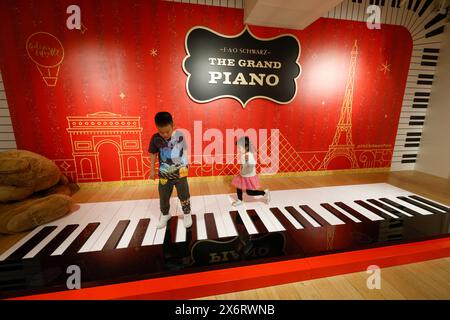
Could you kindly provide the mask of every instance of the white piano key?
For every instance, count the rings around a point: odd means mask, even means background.
[[[246,209],[249,210],[255,210],[258,215],[266,228],[269,232],[273,232],[280,231],[279,229],[274,226],[271,220],[267,215],[265,211],[260,208],[259,202],[246,202]]]
[[[205,221],[204,217],[204,213],[198,213],[196,214],[197,224],[197,239],[199,240],[203,240],[207,239],[207,234]]]
[[[160,245],[164,242],[164,238],[166,230],[168,226],[167,224],[167,226],[161,229],[156,229],[155,237],[154,238],[153,245]],[[172,217],[171,220],[174,219],[178,219],[178,217]]]
[[[249,234],[256,234],[258,233],[253,223],[247,213],[244,207],[246,205],[241,205],[237,210],[246,229]]]
[[[104,246],[107,242],[118,223],[122,220],[128,220],[130,214],[134,209],[138,203],[135,201],[128,201],[124,202],[116,212],[113,218],[102,231],[97,239],[89,249],[90,252],[94,251],[98,251],[102,250]]]
[[[410,198],[412,200],[427,206],[432,208],[442,213],[446,213],[448,212],[441,209],[413,198]],[[439,202],[435,200],[425,197],[421,195],[416,195],[418,196],[429,201],[431,201],[435,203],[439,204]],[[407,192],[402,196],[405,196],[409,198],[410,195],[412,195],[412,193],[411,192]],[[441,205],[448,207],[448,205],[444,204],[441,203]],[[398,194],[397,196],[399,196]],[[403,201],[402,202],[403,204]]]
[[[206,195],[208,196],[203,196],[203,197],[205,204],[205,213],[211,212],[213,213],[219,238],[223,237],[227,237],[228,235],[231,231],[228,231],[225,226],[222,215],[217,203],[216,199],[214,195]]]
[[[80,224],[85,220],[90,218],[92,213],[95,209],[95,204],[88,203],[86,204],[79,204],[78,209],[59,219],[52,221],[41,226],[36,229],[40,230],[44,227],[47,226],[57,225],[57,229],[56,229],[51,233],[25,256],[23,258],[33,258],[37,254],[66,226],[72,224]],[[27,241],[30,238],[28,237],[22,239],[22,241],[15,245],[21,245],[23,240]],[[30,235],[31,236],[35,235],[36,228]],[[74,232],[81,228],[79,226]],[[107,204],[104,201],[103,204]],[[10,248],[13,249],[14,247]],[[81,230],[78,231],[81,232]]]
[[[32,258],[42,250],[56,235],[64,229],[64,226],[60,225],[54,230],[36,246],[23,257],[23,259],[27,259]]]
[[[377,209],[381,211],[385,214],[395,219],[399,219],[398,218],[396,215],[394,215],[380,207],[377,206],[365,200],[364,201],[364,202],[371,206],[376,208]],[[364,208],[358,204],[354,203],[359,207],[357,208]]]
[[[159,199],[151,199],[150,201],[149,212],[148,217],[151,219],[143,239],[142,246],[145,246],[152,245],[155,237],[157,224],[159,223],[160,211],[159,203]]]
[[[221,194],[223,195],[216,195],[214,196],[216,200],[220,213],[221,213],[225,228],[227,231],[227,235],[230,236],[237,236],[237,232],[234,224],[232,220],[230,215],[230,211],[232,211],[236,210],[232,205],[232,201],[229,195],[225,195]]]
[[[324,208],[318,204],[314,204],[311,208],[324,219],[331,225],[341,225],[346,223],[340,219]]]
[[[29,233],[12,246],[10,248],[0,255],[0,261],[3,261],[19,248],[25,243],[29,240],[40,231],[45,227],[43,225],[36,228]]]
[[[348,217],[350,219],[357,223],[361,223],[361,220],[360,220],[352,215],[346,211],[335,205],[331,203],[328,203],[329,205],[333,207],[344,215]]]
[[[321,227],[321,225],[319,224],[302,209],[298,207],[294,207],[313,227]]]
[[[405,215],[409,217],[414,217],[413,215],[406,212],[400,209],[396,208],[393,206],[386,203],[382,201],[377,199],[380,202],[387,207],[391,208],[402,213],[403,214],[395,214],[400,216],[401,219],[402,215]],[[371,204],[372,205],[376,207],[377,208],[381,208],[375,205]],[[385,210],[383,209],[383,211],[387,211]]]
[[[287,212],[285,208],[281,207],[276,208],[279,209],[284,216],[293,224],[296,229],[304,229],[304,227],[294,218],[292,216],[289,212]]]
[[[170,201],[170,209],[169,214],[171,215],[171,219],[167,222],[167,226],[161,229],[157,229],[156,232],[153,244],[155,245],[159,245],[163,243],[164,243],[165,234],[167,230],[167,228],[170,228],[170,224],[173,223],[173,220],[177,220],[179,219],[179,212],[182,209],[179,210],[178,205],[179,202],[177,198],[171,196]],[[177,222],[178,225],[178,220]]]
[[[99,216],[97,217],[100,224],[94,232],[80,249],[78,252],[80,253],[93,251],[92,248],[100,238],[102,234],[113,221],[116,221],[115,217],[118,214],[120,207],[124,204],[119,202],[112,202],[112,206],[108,210],[104,212]]]
[[[186,240],[186,229],[184,226],[184,216],[182,217],[180,217],[177,222],[177,227],[176,231],[175,242],[185,242]]]
[[[48,223],[43,225],[44,226],[56,225],[58,227],[52,232],[35,247],[22,258],[26,259],[33,258],[51,241],[52,241],[54,237],[68,225],[73,224],[77,224],[85,215],[86,210],[87,206],[82,204],[84,210],[81,210],[82,207],[75,211],[73,211],[69,214],[57,220]]]
[[[89,208],[87,213],[82,217],[78,227],[72,232],[69,236],[51,255],[52,256],[60,255],[64,253],[64,252],[82,231],[89,223],[93,222],[97,222],[96,219],[99,214],[107,209],[110,203],[107,202],[95,203],[86,204]]]
[[[149,207],[151,203],[150,200],[140,200],[134,209],[131,213],[129,217],[130,221],[118,244],[117,245],[117,249],[125,248],[128,247],[130,241],[138,224],[140,219],[144,218],[149,211]]]
[[[286,230],[282,224],[278,220],[270,210],[269,206],[267,204],[263,203],[258,203],[259,209],[262,213],[263,212],[272,223],[276,231],[284,231]]]

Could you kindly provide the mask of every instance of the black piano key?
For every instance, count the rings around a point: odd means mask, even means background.
[[[436,54],[440,53],[440,49],[432,48],[424,48],[423,51],[425,53],[438,53]],[[429,96],[430,96],[430,93],[425,93]]]
[[[217,239],[219,238],[213,213],[206,213],[204,216],[205,223],[207,232],[207,239]]]
[[[418,143],[405,143],[404,146],[407,147],[419,147],[420,144]]]
[[[410,10],[411,10],[413,4],[413,0],[410,0],[408,1],[408,5],[407,9]]]
[[[334,204],[336,205],[362,222],[372,222],[372,220],[371,220],[365,216],[349,206],[342,202],[335,202]]]
[[[391,207],[375,199],[367,199],[367,201],[373,204],[378,207],[383,209],[397,216],[401,217],[405,217],[409,218],[411,216],[406,215],[406,214]]]
[[[150,218],[146,218],[144,219],[140,219],[133,234],[129,244],[128,247],[139,247],[141,246],[147,230],[149,224],[151,220]]]
[[[278,208],[270,208],[270,210],[274,215],[276,218],[282,225],[286,230],[296,230],[296,228],[294,226]]]
[[[446,18],[447,15],[445,14],[441,14],[439,13],[424,26],[424,29],[427,29],[439,22]]]
[[[41,251],[37,253],[35,257],[42,256],[48,256],[52,254],[70,235],[71,234],[76,230],[79,225],[77,224],[72,224],[64,227],[64,229],[62,230],[46,245],[44,247]]]
[[[437,66],[437,63],[432,61],[421,61],[421,66]]]
[[[47,226],[43,228],[17,249],[9,256],[4,260],[10,261],[15,260],[19,260],[21,259],[36,246],[43,240],[52,232],[58,227],[56,226]]]
[[[314,220],[321,226],[323,227],[326,226],[332,226],[326,220],[317,213],[310,207],[306,205],[300,205],[300,208],[304,211]]]
[[[426,0],[424,4],[418,14],[419,17],[421,17],[425,12],[431,4],[434,1],[432,0]]]
[[[95,231],[100,224],[101,223],[89,223],[83,230],[75,239],[64,252],[63,254],[72,254],[77,253],[89,238]]]
[[[248,214],[256,229],[258,233],[258,234],[267,233],[268,233],[268,231],[266,227],[255,210],[247,210],[247,214]]]
[[[306,229],[315,228],[308,220],[293,207],[291,206],[287,207],[284,208]]]
[[[443,26],[437,28],[429,32],[425,35],[425,38],[427,38],[435,36],[440,34],[444,32],[444,26],[445,28],[444,24]]]
[[[368,210],[377,215],[385,219],[386,220],[392,219],[395,217],[392,217],[380,210],[361,200],[356,200],[354,202]],[[394,214],[394,215],[397,220],[400,217]]]
[[[423,0],[416,0],[416,2],[413,8],[413,11],[416,12],[420,4],[420,2]]]
[[[352,224],[357,223],[351,219],[334,207],[327,203],[322,203],[321,206],[327,210],[345,223],[348,224]]]
[[[435,214],[443,213],[443,212],[436,209],[428,206],[422,203],[416,201],[407,197],[400,196],[396,197],[401,200],[409,203],[416,206]]]
[[[230,213],[231,219],[235,227],[237,233],[243,235],[249,235],[248,231],[245,226],[242,220],[238,211],[230,211]]]
[[[177,242],[176,241],[176,239],[178,224],[178,219],[182,219],[177,216],[173,216],[168,222],[168,224],[167,228],[170,228],[170,233],[171,237],[167,240],[169,240],[173,243]],[[165,236],[164,242],[166,242],[166,238]],[[166,231],[168,231],[167,229]]]
[[[429,205],[447,212],[450,212],[450,208],[447,207],[434,202],[423,198],[419,196],[415,195],[411,195],[410,198],[420,201]]]
[[[191,215],[192,219],[192,225],[190,228],[186,229],[186,237],[187,241],[197,241],[198,237],[197,218],[199,217],[196,215]]]
[[[422,59],[425,60],[432,60],[436,61],[438,60],[438,56],[434,55],[428,55],[430,54],[424,55],[426,54],[422,55]],[[421,77],[420,76],[419,74],[419,78],[420,78],[424,78],[423,76]],[[431,77],[433,77],[432,75]]]
[[[414,97],[413,102],[425,103],[429,103],[429,98],[415,98]]]
[[[127,227],[130,222],[129,220],[123,220],[119,221],[114,230],[105,244],[102,250],[110,250],[115,249]]]
[[[410,214],[414,216],[421,216],[421,214],[417,212],[396,202],[386,198],[382,198],[378,199],[394,207]]]

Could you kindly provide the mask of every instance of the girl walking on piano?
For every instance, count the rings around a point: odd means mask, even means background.
[[[234,206],[238,206],[243,204],[243,190],[246,190],[246,193],[251,196],[263,196],[263,200],[267,205],[270,201],[270,193],[268,189],[263,190],[259,190],[260,186],[259,179],[256,173],[256,162],[255,157],[252,151],[252,148],[249,137],[245,136],[237,140],[238,161],[240,160],[241,167],[238,175],[233,178],[232,183],[237,189],[237,195],[238,199],[231,204]]]

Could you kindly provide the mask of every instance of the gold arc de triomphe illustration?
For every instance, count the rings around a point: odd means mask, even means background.
[[[85,116],[67,116],[68,126],[67,130],[70,135],[73,159],[74,159],[77,179],[79,182],[88,181],[104,181],[104,177],[102,177],[102,164],[100,160],[100,147],[106,143],[114,146],[117,150],[117,156],[119,160],[120,172],[116,173],[118,179],[123,180],[144,179],[144,169],[142,143],[141,140],[142,128],[140,124],[140,117],[132,116],[125,116],[108,112],[98,112],[93,114],[88,114]]]
[[[335,133],[332,144],[329,146],[328,151],[321,164],[319,170],[325,170],[333,159],[340,156],[346,157],[350,162],[351,168],[359,168],[354,150],[354,146],[352,138],[352,109],[354,85],[356,65],[356,63],[358,52],[357,40],[355,40],[351,53],[350,67],[344,95],[343,103],[341,108],[340,117]],[[345,140],[340,138],[345,134]]]

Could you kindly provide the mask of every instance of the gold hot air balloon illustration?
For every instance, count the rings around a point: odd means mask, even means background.
[[[64,58],[64,49],[61,42],[56,37],[49,33],[45,32],[36,32],[29,36],[26,42],[26,49],[29,57],[35,64],[42,76],[47,86],[55,86],[57,82],[59,73],[60,66]]]

